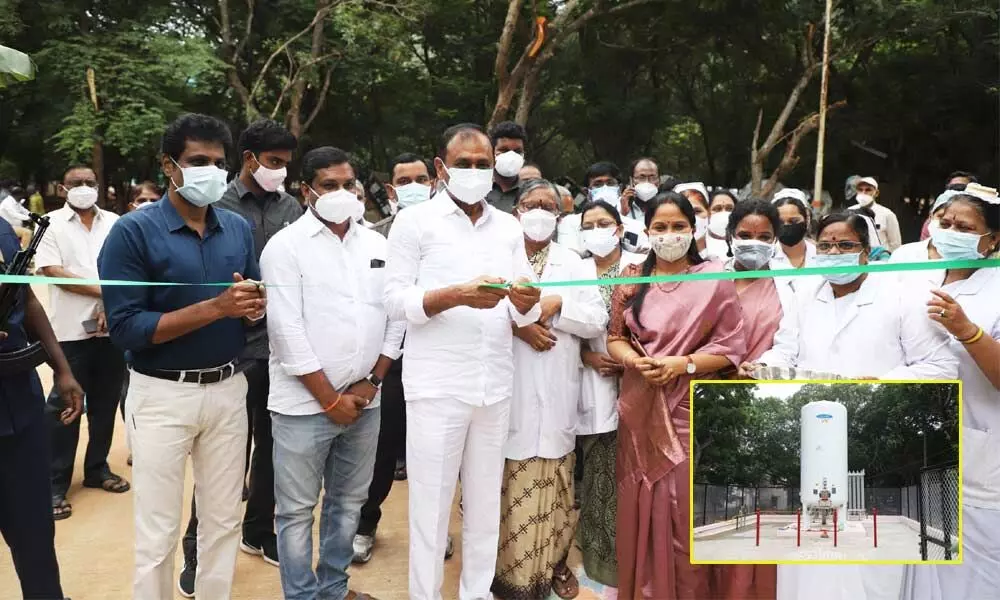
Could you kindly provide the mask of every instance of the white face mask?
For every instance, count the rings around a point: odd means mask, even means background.
[[[321,219],[330,223],[341,224],[347,221],[357,221],[363,216],[364,206],[359,202],[355,193],[351,190],[342,189],[321,195],[311,188],[309,189],[318,197],[314,202],[313,206]]]
[[[259,166],[257,170],[252,173],[253,178],[265,191],[270,192],[278,191],[287,176],[287,168],[283,167],[279,169],[271,169],[262,165],[255,155],[254,157]]]
[[[445,171],[449,176],[449,180],[445,184],[446,189],[458,200],[468,205],[473,205],[483,201],[493,187],[493,171],[485,169],[465,168],[455,168],[449,169],[445,166]]]
[[[401,209],[421,203],[429,199],[431,190],[430,186],[416,182],[412,182],[398,187],[394,187],[396,197],[399,209]]]
[[[933,232],[940,229],[940,221],[937,219],[932,219],[928,224],[928,232],[933,235]]]
[[[657,257],[668,262],[674,262],[686,255],[693,239],[693,234],[689,232],[684,233],[669,233],[650,236],[650,240],[651,246]]]
[[[700,240],[704,238],[708,230],[709,221],[707,218],[700,216],[696,216],[695,227],[695,232],[694,236],[696,240]]]
[[[619,189],[617,185],[607,185],[596,188],[591,188],[590,192],[592,200],[602,200],[613,206],[617,206],[619,199]]]
[[[177,191],[183,198],[196,207],[204,207],[218,201],[226,191],[228,172],[213,165],[190,167],[182,167],[174,161],[175,165],[180,169],[185,184],[177,188],[175,182],[171,181],[175,186]]]
[[[81,210],[85,210],[89,209],[95,205],[98,199],[98,189],[84,185],[80,185],[67,190],[67,202],[73,207]]]
[[[519,214],[519,219],[525,235],[531,240],[537,242],[543,242],[549,240],[555,231],[558,218],[553,214],[541,208],[537,208]]]
[[[512,151],[507,151],[495,157],[495,169],[497,173],[503,177],[510,178],[517,176],[524,163],[524,157],[519,153]]]
[[[617,227],[598,228],[581,231],[582,242],[585,249],[595,256],[603,258],[609,255],[620,245],[621,241],[617,234]]]
[[[875,200],[874,196],[869,194],[859,193],[856,197],[857,202],[860,206],[865,207],[871,205]]]
[[[725,236],[726,230],[728,226],[731,212],[727,211],[715,213],[710,217],[708,227],[709,231],[715,236],[720,238]]]
[[[651,183],[647,182],[643,182],[636,185],[635,188],[636,195],[641,201],[646,202],[655,197],[658,191],[658,187]]]

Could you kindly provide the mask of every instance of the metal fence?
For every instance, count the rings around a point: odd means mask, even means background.
[[[957,537],[959,504],[958,497],[958,469],[956,464],[940,466],[922,469],[919,494],[920,550],[922,560],[952,560],[957,558]]]
[[[694,485],[694,522],[696,527],[732,519],[742,514],[751,514],[758,508],[764,512],[793,512],[801,507],[798,487],[752,487],[703,483]],[[872,507],[877,508],[880,514],[890,516],[904,516],[920,522],[920,484],[904,487],[865,487],[865,510],[870,514]],[[952,477],[952,484],[957,487],[957,477]],[[939,523],[944,517],[936,517]]]

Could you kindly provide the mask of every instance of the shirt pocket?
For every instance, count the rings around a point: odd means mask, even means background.
[[[991,432],[966,427],[962,427],[963,445],[962,451],[964,465],[963,482],[967,499],[975,503],[977,499],[990,498],[991,505],[996,505],[1000,500],[1000,440]]]
[[[372,257],[362,266],[364,275],[361,287],[361,300],[368,304],[381,307],[383,304],[383,295],[385,283],[385,258]]]

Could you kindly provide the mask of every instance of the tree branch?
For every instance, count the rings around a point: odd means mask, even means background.
[[[277,56],[283,52],[288,46],[307,33],[320,21],[326,17],[332,10],[334,4],[329,5],[318,9],[312,21],[304,28],[294,35],[283,42],[277,49],[273,51],[259,71],[259,73],[250,91],[250,95],[251,99],[255,96],[257,91],[261,86],[272,63]],[[221,3],[226,0],[220,0]]]
[[[320,112],[325,104],[328,91],[331,83],[334,66],[330,66],[327,70],[324,80],[324,82],[318,95],[313,109],[304,124],[302,125],[301,132],[307,131]]]
[[[243,38],[238,42],[235,50],[234,51],[234,59],[242,55],[242,53],[252,34],[252,27],[254,15],[254,0],[246,0],[247,6],[248,14],[244,30]]]
[[[505,85],[510,76],[510,71],[508,67],[510,52],[517,23],[523,2],[523,0],[509,0],[508,8],[498,46],[497,54],[495,62],[495,71],[498,78],[498,82],[501,87]],[[519,65],[524,59],[523,54],[518,63]]]

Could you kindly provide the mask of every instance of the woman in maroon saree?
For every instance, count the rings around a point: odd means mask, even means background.
[[[689,282],[619,286],[615,291],[608,340],[609,355],[625,366],[621,389],[617,472],[618,506],[617,552],[619,565],[619,598],[624,599],[681,600],[715,598],[709,567],[690,564],[689,384],[692,379],[714,378],[717,372],[739,364],[746,350],[740,304],[733,281],[693,281]],[[721,268],[721,264],[702,261],[693,240],[695,213],[688,200],[671,192],[658,195],[646,209],[646,225],[653,251],[643,265],[630,267],[622,276],[697,273]]]

